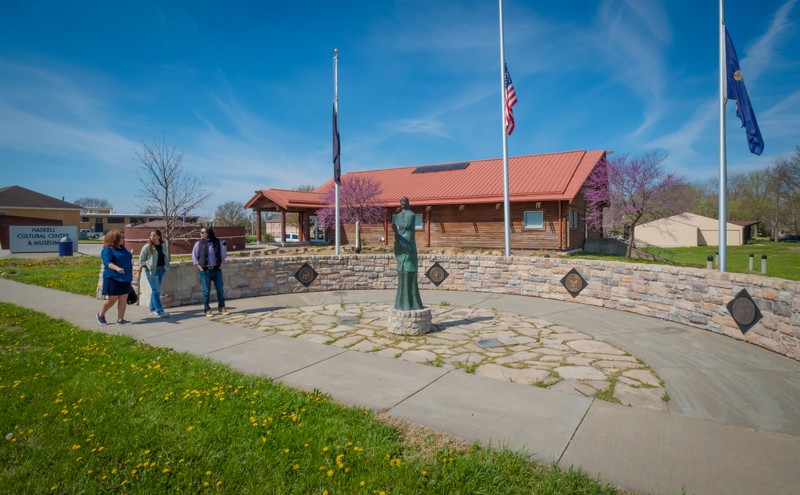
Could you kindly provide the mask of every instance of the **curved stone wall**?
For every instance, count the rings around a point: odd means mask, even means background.
[[[420,255],[420,289],[502,293],[568,301],[616,309],[693,326],[755,344],[800,361],[800,283],[776,278],[661,265],[625,263],[563,258],[479,256],[475,255]],[[225,292],[228,299],[288,293],[343,290],[392,289],[396,287],[396,264],[392,254],[301,257],[278,257],[230,258],[224,267]],[[162,301],[166,307],[202,302],[197,270],[188,262],[180,262],[167,272],[162,292]],[[762,317],[746,334],[742,332],[726,307],[743,288],[752,297]],[[574,269],[585,281],[586,286],[574,297],[560,281]],[[437,262],[449,275],[437,288],[424,273]],[[318,275],[306,288],[294,275],[306,262]],[[142,276],[142,304],[147,304],[150,288]],[[573,275],[569,287],[574,292],[583,284]]]

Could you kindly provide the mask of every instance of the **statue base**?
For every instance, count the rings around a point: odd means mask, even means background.
[[[388,328],[390,333],[401,335],[422,335],[426,334],[430,331],[432,318],[432,312],[430,308],[426,308],[419,310],[400,310],[392,308],[389,309]]]

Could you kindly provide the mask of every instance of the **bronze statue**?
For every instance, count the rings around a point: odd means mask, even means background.
[[[415,214],[410,208],[408,197],[403,197],[400,201],[401,209],[392,225],[395,240],[394,245],[394,252],[397,260],[398,286],[396,297],[395,308],[399,310],[419,310],[424,308],[419,291],[417,278],[418,260],[415,239]]]

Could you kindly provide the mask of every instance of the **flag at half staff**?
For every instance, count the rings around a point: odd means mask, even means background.
[[[504,75],[505,97],[505,107],[506,131],[508,135],[512,134],[515,127],[515,122],[513,114],[513,107],[517,102],[517,98],[513,83],[506,63],[504,65]]]
[[[752,153],[759,155],[763,152],[764,146],[764,142],[754,114],[746,88],[743,79],[738,58],[729,34],[725,27],[726,51],[727,98],[736,100],[736,110],[737,116],[742,120],[742,126],[746,128],[746,134],[749,148]]]
[[[333,153],[334,175],[334,180],[336,184],[341,184],[340,145],[340,140],[338,128],[338,113],[336,104],[334,104],[333,109]]]

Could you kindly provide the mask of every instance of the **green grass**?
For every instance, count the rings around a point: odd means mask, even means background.
[[[76,256],[72,257],[24,258],[7,258],[0,260],[0,276],[9,279],[24,283],[52,288],[67,292],[84,295],[95,295],[101,266],[100,256]]]
[[[727,255],[726,268],[728,272],[752,274],[761,275],[761,254],[767,254],[767,272],[765,276],[793,280],[800,280],[800,243],[779,243],[763,240],[759,240],[753,243],[742,246],[729,246],[726,251]],[[718,251],[717,246],[669,248],[675,255],[671,261],[673,265],[706,268],[708,255],[715,256]],[[570,256],[575,258],[653,264],[665,264],[661,262],[635,258],[631,259],[620,256],[613,256],[577,253]],[[749,270],[749,254],[754,254],[753,272]],[[719,270],[715,263],[714,269]]]
[[[129,337],[90,332],[30,310],[0,302],[0,484],[4,493],[115,493],[388,494],[611,494],[617,491],[588,478],[583,472],[533,464],[520,453],[459,444],[445,437],[388,423],[369,410],[338,405],[319,392],[305,393],[286,388],[266,378],[245,375],[209,360],[141,344]]]

